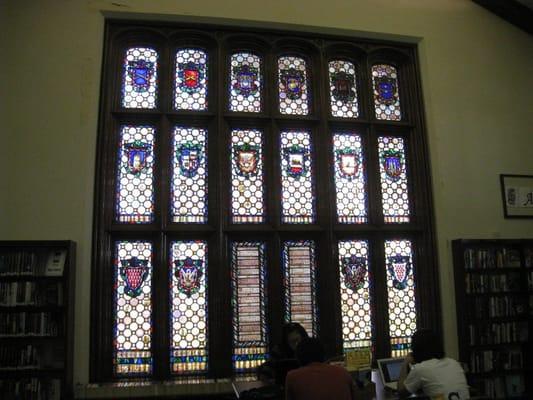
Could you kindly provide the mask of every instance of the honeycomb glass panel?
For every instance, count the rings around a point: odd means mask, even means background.
[[[410,350],[411,336],[416,331],[417,325],[415,292],[414,269],[412,258],[412,243],[408,240],[387,240],[385,243],[385,254],[389,311],[389,332],[391,344],[392,357],[402,357],[408,354]]]
[[[126,108],[135,108],[152,109],[156,107],[157,93],[158,54],[153,48],[135,47],[127,50],[125,56],[123,68],[122,91],[122,106]]]
[[[171,281],[170,296],[170,324],[171,350],[170,359],[172,372],[178,374],[184,374],[203,373],[207,371],[208,364],[207,319],[207,245],[206,241],[178,241],[171,243],[171,253],[170,276]]]
[[[207,53],[200,49],[189,48],[180,50],[176,53],[175,74],[175,86],[174,107],[178,110],[185,110],[202,111],[207,110],[208,80],[208,60]]]
[[[354,64],[352,62],[340,60],[329,61],[328,68],[330,91],[330,100],[331,114],[333,117],[348,118],[357,118],[359,115],[356,81],[356,73]]]
[[[351,133],[339,133],[333,135],[333,148],[336,200],[337,221],[344,224],[365,223],[368,221],[367,214],[367,199],[365,161],[363,155],[363,149],[361,136]]]
[[[147,126],[123,126],[120,131],[120,144],[117,167],[116,212],[115,218],[119,222],[138,224],[152,222],[154,217],[154,179],[153,175],[155,131],[153,127]]]
[[[120,241],[115,243],[115,258],[114,329],[114,371],[116,375],[126,376],[147,375],[152,373],[153,362],[151,349],[152,315],[152,303],[151,299],[152,291],[152,243],[140,241]]]
[[[402,117],[400,106],[400,100],[398,84],[398,75],[397,70],[394,66],[386,64],[378,64],[372,66],[372,77],[374,100],[375,115],[377,119],[381,120],[400,121]]]
[[[184,223],[207,223],[207,130],[199,128],[187,127],[175,127],[173,137],[173,153],[172,157],[173,169],[173,173],[171,185],[171,212],[173,222]]]
[[[400,137],[383,136],[378,138],[378,147],[381,187],[383,217],[385,223],[408,223],[410,220],[410,198],[408,184],[406,159],[407,154],[405,140]]]
[[[282,208],[282,222],[290,224],[307,224],[315,222],[315,191],[313,179],[313,173],[311,136],[309,132],[301,131],[283,131],[280,136],[281,164]]]
[[[231,75],[229,93],[230,97],[229,102],[229,107],[230,111],[239,112],[249,112],[256,113],[261,112],[262,68],[261,58],[251,53],[245,52],[231,55]]]
[[[285,298],[284,296],[285,308],[285,322],[295,322],[301,324],[310,335],[317,336],[316,289],[316,274],[315,241],[304,240],[306,241],[286,241],[283,245],[283,262],[284,282]]]
[[[265,219],[264,190],[263,157],[263,133],[257,130],[233,130],[231,134],[231,169],[232,173],[231,190],[231,199],[232,223],[263,223]]]
[[[341,312],[342,322],[342,328],[343,350],[347,350],[361,348],[371,348],[372,344],[372,314],[370,292],[370,275],[368,251],[368,242],[364,240],[347,240],[338,242],[338,246]]]
[[[234,242],[231,246],[231,255],[233,323],[233,367],[236,372],[243,372],[252,371],[267,360],[267,350],[266,301],[265,284],[266,286],[265,246],[264,242]]]
[[[310,96],[307,67],[305,60],[302,58],[291,56],[283,56],[278,59],[278,78],[279,100],[279,110],[281,114],[296,115],[309,115]]]

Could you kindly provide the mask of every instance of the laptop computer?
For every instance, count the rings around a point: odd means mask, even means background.
[[[404,358],[389,358],[385,359],[379,359],[377,360],[379,372],[384,386],[389,389],[396,391],[401,368],[404,362]]]

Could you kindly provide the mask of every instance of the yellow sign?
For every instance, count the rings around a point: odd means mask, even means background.
[[[346,352],[346,369],[349,371],[355,371],[363,369],[370,369],[371,359],[371,351],[366,349],[362,349],[360,350],[351,350]]]

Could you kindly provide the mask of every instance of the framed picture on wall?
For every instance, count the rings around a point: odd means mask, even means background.
[[[517,175],[501,174],[500,179],[502,196],[504,213],[504,218],[533,218],[533,175]]]

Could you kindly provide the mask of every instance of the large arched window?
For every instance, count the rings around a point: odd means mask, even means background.
[[[236,29],[115,22],[107,22],[98,146],[94,236],[91,335],[91,381],[102,381],[136,377],[166,379],[183,375],[225,376],[251,371],[267,359],[285,321],[300,322],[310,334],[320,336],[331,356],[353,348],[371,348],[376,357],[406,354],[412,333],[421,326],[440,330],[440,310],[433,237],[431,191],[415,45],[275,32],[240,32]]]

